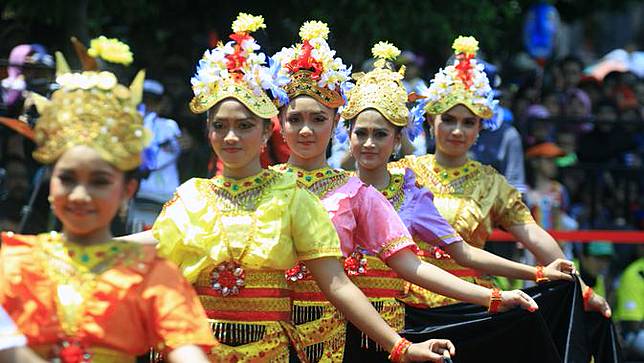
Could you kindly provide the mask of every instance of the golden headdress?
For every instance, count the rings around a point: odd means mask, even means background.
[[[283,92],[274,79],[277,72],[265,66],[267,57],[262,53],[257,52],[260,48],[250,33],[265,27],[263,17],[240,13],[232,25],[233,34],[229,36],[232,40],[225,44],[219,43],[217,47],[211,50],[206,50],[202,58],[198,63],[196,73],[191,79],[192,88],[195,95],[189,105],[191,110],[195,113],[204,113],[219,102],[227,98],[234,98],[246,106],[252,113],[262,118],[270,118],[277,115],[278,111],[266,93],[269,89],[276,98]]]
[[[496,102],[493,98],[493,93],[484,70],[484,65],[478,62],[475,58],[478,47],[478,41],[473,37],[459,36],[453,43],[453,47],[456,57],[454,63],[436,73],[426,93],[421,95],[426,96],[424,110],[431,115],[438,115],[450,109],[456,105],[462,104],[477,116],[487,120],[492,117]]]
[[[352,86],[350,79],[351,69],[344,65],[341,58],[334,58],[335,51],[331,50],[326,40],[329,33],[328,25],[319,21],[309,21],[302,24],[299,34],[303,42],[284,49],[272,56],[272,60],[280,64],[279,76],[285,78],[287,83],[283,86],[289,98],[279,100],[280,107],[290,100],[300,95],[309,95],[329,108],[337,108],[345,104],[345,94]]]
[[[401,51],[389,42],[378,42],[372,49],[373,55],[376,59],[373,70],[365,74],[353,74],[352,76],[356,81],[356,85],[348,92],[348,104],[341,114],[344,119],[349,120],[354,118],[365,109],[376,109],[393,125],[404,127],[408,124],[409,111],[406,105],[408,97],[402,82],[405,70],[404,66],[396,73],[386,61],[394,61]]]
[[[86,145],[98,151],[102,158],[122,171],[126,171],[136,168],[141,162],[140,154],[150,139],[150,134],[143,126],[142,116],[137,112],[136,107],[141,101],[144,71],[139,72],[129,88],[118,83],[116,76],[110,72],[86,71],[79,73],[72,73],[61,53],[57,51],[57,82],[60,88],[53,93],[51,99],[36,95],[35,102],[40,115],[34,131],[37,148],[33,153],[35,159],[46,164],[53,163],[69,148],[80,145]]]

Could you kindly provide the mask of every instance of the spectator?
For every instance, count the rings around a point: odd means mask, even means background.
[[[143,103],[140,108],[144,115],[144,126],[153,133],[153,138],[143,154],[143,163],[141,170],[145,177],[141,180],[139,189],[134,199],[128,222],[128,228],[130,232],[138,232],[152,226],[164,203],[171,198],[174,191],[179,185],[179,178],[177,166],[177,160],[181,150],[177,139],[182,135],[175,120],[160,117],[165,113],[166,102],[164,97],[164,86],[156,80],[146,80],[144,84]]]
[[[626,359],[637,360],[644,360],[644,245],[640,244],[637,246],[638,258],[626,268],[620,278],[616,290],[615,319],[619,324],[623,339]]]

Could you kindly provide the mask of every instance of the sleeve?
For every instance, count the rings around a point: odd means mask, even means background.
[[[0,350],[2,350],[19,347],[25,346],[27,341],[25,336],[19,332],[16,326],[6,312],[1,306],[0,309]]]
[[[327,212],[320,201],[312,194],[307,189],[296,188],[295,194],[290,206],[291,229],[292,237],[299,260],[310,260],[325,257],[341,257],[340,242],[338,236]]]
[[[163,259],[158,259],[153,262],[153,266],[147,276],[141,292],[143,309],[148,312],[149,319],[148,324],[148,331],[153,332],[157,347],[162,347],[167,352],[185,345],[197,345],[208,350],[218,344],[212,334],[203,308],[193,288],[181,275],[175,266]]]
[[[191,192],[192,187],[189,180],[177,190],[174,195],[164,206],[160,214],[153,225],[152,232],[158,242],[157,249],[159,255],[176,264],[184,275],[190,282],[194,282],[203,268],[208,265],[208,256],[202,236],[208,232],[199,225],[198,211],[204,209],[199,206],[189,209],[187,203],[206,203]]]
[[[410,226],[410,231],[413,236],[431,245],[443,247],[452,243],[464,241],[461,237],[438,211],[433,202],[431,192],[425,189],[419,189],[419,195],[414,200],[414,204],[411,218],[412,222]]]
[[[494,219],[495,223],[506,229],[512,226],[535,223],[530,211],[527,206],[523,203],[521,193],[513,187],[499,174],[495,172],[495,174],[491,177],[495,178],[494,187],[497,191],[497,197],[493,206]]]
[[[357,221],[356,232],[354,237],[358,243],[370,253],[378,256],[384,261],[396,253],[406,248],[411,248],[416,254],[418,251],[418,247],[413,241],[408,230],[393,207],[385,197],[371,186],[362,189],[356,196],[352,202]]]

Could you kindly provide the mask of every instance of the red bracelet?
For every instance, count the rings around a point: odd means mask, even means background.
[[[403,361],[403,357],[409,348],[413,344],[405,338],[401,338],[394,346],[388,358],[391,362],[398,363]]]
[[[594,294],[594,293],[593,289],[589,286],[586,286],[586,288],[583,293],[582,296],[583,298],[584,308],[587,310],[590,300]]]
[[[545,276],[543,269],[544,269],[544,266],[538,265],[537,267],[536,265],[535,277],[535,281],[538,283],[546,282],[549,281],[549,278]]]
[[[498,312],[501,305],[502,301],[501,291],[497,288],[493,288],[491,293],[489,306],[488,311],[488,312],[492,313],[496,313]]]

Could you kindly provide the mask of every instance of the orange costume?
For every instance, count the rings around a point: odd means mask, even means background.
[[[135,362],[135,356],[146,353],[151,346],[163,350],[171,350],[183,345],[194,344],[209,348],[216,344],[204,318],[204,312],[191,286],[183,279],[175,266],[156,255],[154,247],[118,241],[84,248],[64,240],[61,234],[55,232],[34,236],[9,233],[2,234],[3,243],[0,258],[0,301],[20,330],[27,338],[29,346],[46,359],[54,355],[62,357],[86,356],[81,360],[70,360],[78,362]]]

